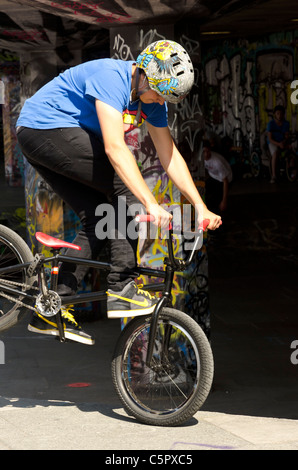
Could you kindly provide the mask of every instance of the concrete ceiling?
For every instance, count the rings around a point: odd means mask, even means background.
[[[298,0],[141,0],[0,0],[0,49],[5,49],[17,51],[31,50],[36,47],[47,50],[53,47],[74,46],[82,47],[89,43],[103,41],[106,36],[106,29],[133,24],[147,25],[170,24],[185,20],[194,22],[203,34],[202,39],[207,40],[225,37],[244,37],[262,35],[273,32],[298,28],[298,23],[292,22],[293,18],[298,18]],[[208,33],[219,33],[229,30],[229,35]],[[75,44],[79,36],[83,44]],[[85,34],[78,35],[79,30]]]

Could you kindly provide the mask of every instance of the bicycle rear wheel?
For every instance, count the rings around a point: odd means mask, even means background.
[[[116,346],[112,363],[112,376],[114,385],[120,399],[127,413],[143,423],[161,426],[177,426],[189,420],[202,406],[209,394],[213,378],[213,355],[208,341],[203,331],[195,321],[183,312],[165,307],[159,317],[153,356],[153,366],[149,367],[145,364],[150,328],[150,317],[138,317],[131,320],[122,332]]]
[[[10,229],[0,224],[0,331],[4,331],[17,323],[22,315],[27,309],[21,305],[23,297],[21,292],[30,290],[34,281],[34,277],[29,278],[25,268],[20,270],[16,269],[6,274],[1,273],[1,269],[33,261],[33,256],[28,246],[20,236]],[[8,293],[1,289],[1,285],[13,288],[19,292],[19,294],[14,294]]]

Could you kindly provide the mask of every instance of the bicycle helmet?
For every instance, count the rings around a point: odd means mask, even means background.
[[[173,103],[177,103],[183,99],[190,91],[194,82],[194,72],[192,63],[188,54],[184,48],[176,42],[169,40],[160,40],[149,45],[138,55],[136,62],[136,66],[144,71],[147,77],[149,83],[149,87],[163,97],[167,101]]]

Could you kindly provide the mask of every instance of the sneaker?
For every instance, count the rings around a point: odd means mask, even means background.
[[[132,281],[125,286],[123,290],[119,292],[115,292],[109,289],[107,292],[107,314],[108,318],[113,318],[132,317],[140,315],[146,315],[152,313],[158,300],[159,299],[148,292],[139,288],[134,281]]]
[[[65,337],[67,339],[89,345],[93,345],[95,342],[92,337],[82,330],[81,326],[77,323],[74,317],[69,311],[74,309],[70,306],[66,307],[61,307],[61,314],[63,322]],[[51,335],[55,336],[59,336],[58,326],[55,320],[55,317],[45,317],[37,312],[35,312],[31,321],[28,326],[28,330],[35,333]]]

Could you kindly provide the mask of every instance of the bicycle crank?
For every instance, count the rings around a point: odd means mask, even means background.
[[[61,308],[61,298],[55,291],[49,290],[46,296],[42,294],[39,294],[36,299],[36,309],[38,313],[46,317],[50,317],[54,316],[58,314]]]

